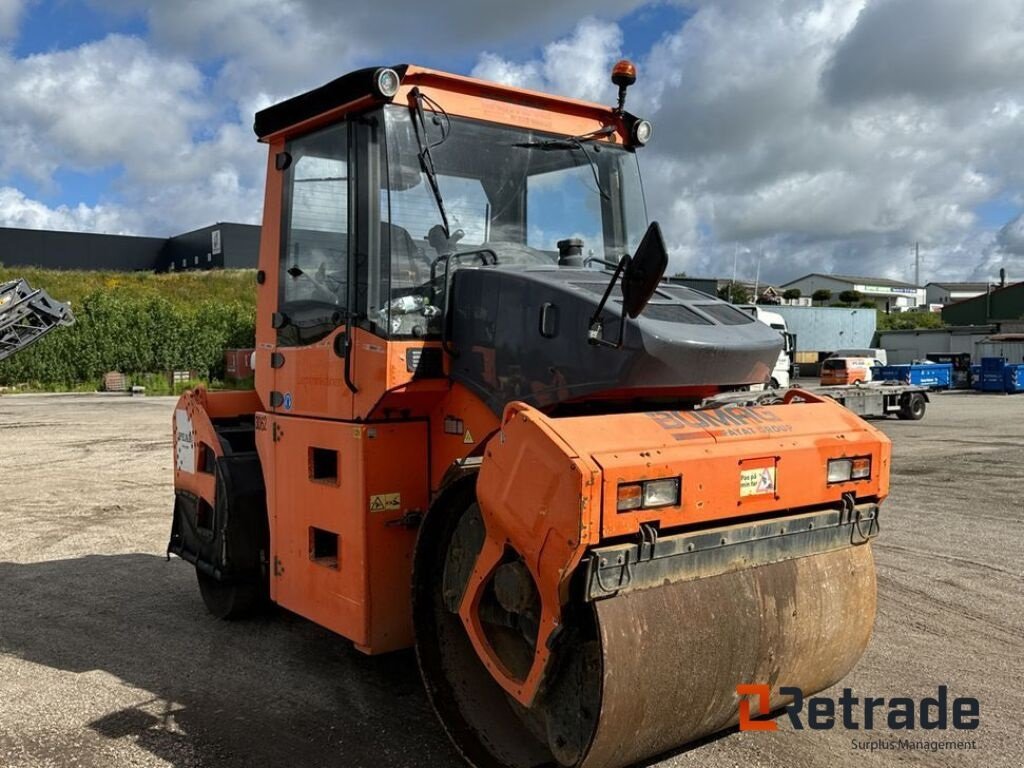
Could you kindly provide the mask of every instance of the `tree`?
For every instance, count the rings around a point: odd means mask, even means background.
[[[827,289],[818,289],[812,293],[812,301],[824,304],[830,300],[832,296],[832,292]]]
[[[801,298],[802,294],[801,290],[798,288],[791,288],[785,290],[782,295],[783,298],[787,300],[795,300]]]
[[[718,290],[718,297],[735,304],[746,304],[751,303],[751,291],[743,285],[730,283],[732,284],[724,286]]]
[[[680,271],[671,276],[674,278],[680,279],[684,279],[687,278],[687,273],[684,271]]]
[[[856,304],[861,301],[862,296],[857,290],[844,290],[839,295],[839,299],[841,303],[848,305]]]

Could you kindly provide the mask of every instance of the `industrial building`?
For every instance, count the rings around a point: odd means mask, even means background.
[[[987,292],[989,288],[989,282],[930,282],[925,285],[927,305],[945,305],[973,298]]]
[[[1024,320],[1024,281],[1000,287],[995,287],[982,294],[970,299],[945,306],[942,310],[943,322],[950,325],[983,325],[991,323],[1012,323]]]
[[[795,334],[796,342],[794,361],[799,367],[801,376],[817,376],[819,362],[839,349],[872,347],[876,332],[877,316],[874,309],[863,308],[820,307],[773,305],[765,308],[785,318],[788,332]]]
[[[856,291],[864,301],[873,301],[878,309],[885,311],[902,311],[911,310],[926,303],[926,290],[909,283],[882,278],[861,277],[812,273],[781,285],[779,290],[799,289],[803,297],[811,297],[816,291],[827,290],[831,292],[831,301],[839,301],[839,295],[845,291]]]
[[[166,238],[10,228],[0,228],[0,264],[9,267],[37,267],[66,270],[158,271],[233,268],[255,268],[258,260],[260,226],[221,222],[194,231]]]
[[[955,357],[966,355],[971,359],[976,359],[976,346],[998,331],[996,325],[969,325],[930,329],[914,329],[879,331],[877,346],[886,350],[889,364],[905,364],[920,360],[949,356]]]

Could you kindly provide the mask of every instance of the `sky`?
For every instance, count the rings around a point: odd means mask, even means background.
[[[922,280],[991,280],[1004,267],[1011,280],[1024,278],[1024,0],[694,0],[646,3],[636,0],[394,1],[340,5],[324,0],[0,0],[0,226],[156,235],[175,234],[218,221],[259,222],[266,154],[250,130],[254,111],[362,66],[411,62],[606,103],[616,98],[608,75],[615,60],[627,55],[640,70],[627,107],[654,122],[654,140],[640,155],[649,215],[661,223],[671,252],[670,270],[696,276],[732,276],[782,282],[814,271],[913,280],[913,244],[920,243]]]

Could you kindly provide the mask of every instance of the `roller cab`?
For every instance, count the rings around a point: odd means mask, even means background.
[[[428,696],[456,747],[477,768],[626,767],[735,723],[739,683],[783,682],[813,693],[840,679],[856,662],[869,639],[876,600],[871,548],[889,478],[889,443],[883,435],[834,402],[802,391],[749,391],[769,381],[783,344],[778,332],[724,301],[663,280],[669,259],[660,225],[647,219],[637,157],[653,127],[624,108],[636,68],[622,61],[612,71],[618,103],[600,106],[407,65],[359,70],[257,114],[254,129],[269,151],[257,287],[255,392],[190,391],[181,397],[173,416],[175,501],[169,551],[194,564],[204,604],[219,618],[240,618],[272,602],[332,630],[369,655],[415,648]]]

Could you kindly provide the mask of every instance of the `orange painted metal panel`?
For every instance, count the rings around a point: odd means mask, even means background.
[[[600,539],[600,470],[590,459],[576,451],[559,436],[553,422],[537,410],[515,402],[506,409],[500,436],[488,444],[476,489],[487,534],[484,547],[475,564],[459,613],[479,657],[506,692],[528,705],[538,694],[550,657],[549,641],[561,622],[560,607],[567,598],[568,580],[587,548]],[[532,575],[540,596],[541,610],[535,656],[528,674],[521,680],[511,673],[488,643],[477,612],[486,587],[508,546],[513,547]]]
[[[254,356],[254,372],[255,386],[263,403],[270,405],[270,391],[274,388],[274,372],[270,365],[270,356],[277,344],[277,332],[272,326],[272,315],[278,309],[279,271],[281,248],[280,241],[284,174],[275,168],[275,154],[284,150],[284,139],[273,141],[268,147],[264,207],[261,231],[258,268],[264,275],[264,282],[257,285],[256,350]]]
[[[271,597],[275,602],[352,640],[365,653],[379,653],[411,646],[412,638],[410,599],[411,560],[415,532],[399,523],[406,513],[425,510],[429,499],[426,460],[427,426],[422,422],[367,424],[262,414],[258,420],[257,443],[267,483],[272,559]],[[337,452],[336,479],[313,478],[312,448]],[[314,544],[322,536],[329,546],[318,551]],[[331,543],[337,536],[336,559]]]
[[[783,516],[808,508],[838,505],[846,492],[859,498],[881,500],[888,494],[891,446],[887,436],[833,401],[796,390],[789,393],[785,404],[751,408],[734,406],[696,411],[675,411],[553,418],[518,402],[507,407],[500,434],[488,444],[476,488],[487,533],[484,548],[475,565],[460,612],[473,645],[494,677],[511,696],[528,706],[539,690],[549,658],[546,642],[561,622],[561,607],[568,599],[569,580],[589,545],[638,532],[642,523],[657,523],[661,531],[701,523],[712,523],[763,513]],[[532,574],[541,599],[540,630],[533,665],[523,679],[512,674],[489,645],[477,612],[488,582],[509,547],[516,551]],[[616,508],[618,483],[682,477],[682,500],[678,506],[619,513]],[[826,481],[829,458],[870,455],[873,469],[870,479],[831,484]]]
[[[430,415],[431,488],[435,493],[440,490],[445,476],[457,461],[480,453],[490,437],[499,427],[499,419],[484,402],[461,384],[453,383],[450,390],[434,409]]]

